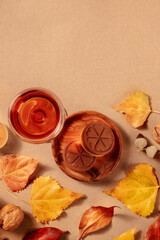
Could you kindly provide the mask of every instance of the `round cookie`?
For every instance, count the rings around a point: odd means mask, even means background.
[[[82,146],[79,141],[73,141],[75,142],[71,142],[67,147],[65,153],[65,159],[64,157],[67,166],[72,170],[78,172],[82,172],[87,171],[92,167],[94,163],[96,158],[85,151],[83,147]]]
[[[86,126],[83,131],[81,137],[82,145],[87,152],[94,156],[103,156],[113,151],[115,144],[115,137],[113,132],[109,126],[102,122],[95,122]]]

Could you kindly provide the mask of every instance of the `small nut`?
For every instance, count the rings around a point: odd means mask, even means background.
[[[147,146],[148,142],[147,144],[147,140],[143,137],[142,136],[140,137],[137,136],[136,140],[135,141],[135,145],[138,151],[140,151],[144,150]]]
[[[9,204],[5,206],[0,210],[0,226],[5,230],[13,231],[13,230],[17,229],[22,222],[24,218],[24,214],[20,207],[16,206],[12,204]]]
[[[147,156],[150,158],[154,158],[156,155],[158,151],[157,147],[155,146],[150,146],[145,149],[146,151]]]

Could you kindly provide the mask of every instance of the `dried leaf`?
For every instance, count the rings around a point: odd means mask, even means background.
[[[158,219],[151,225],[146,233],[143,238],[143,240],[160,240],[160,215],[159,213]]]
[[[136,92],[132,94],[120,104],[117,105],[113,107],[113,109],[120,112],[121,113],[125,113],[126,115],[125,117],[127,121],[132,127],[137,128],[143,125],[146,120],[148,116],[151,112],[151,108],[150,108],[148,96],[145,93],[141,92]]]
[[[108,225],[112,220],[114,209],[114,207],[112,207],[108,208],[99,206],[97,207],[92,206],[92,207],[85,212],[82,217],[80,223],[79,227],[80,231],[80,235],[79,240],[80,240],[89,233],[96,231],[103,228]]]
[[[145,217],[149,215],[153,212],[158,189],[159,187],[156,176],[154,175],[152,166],[148,164],[138,164],[132,171],[127,174],[127,177],[120,181],[114,189],[110,191],[106,191],[104,192],[118,199],[128,207],[132,212]]]
[[[58,240],[65,232],[62,231],[56,228],[50,227],[45,227],[43,228],[37,229],[33,231],[28,233],[22,240],[32,240],[30,239],[35,240]]]
[[[65,209],[75,200],[84,196],[84,195],[72,192],[64,188],[60,187],[60,185],[53,178],[44,176],[41,176],[34,181],[31,194],[30,201],[30,202],[32,209],[33,214],[37,221],[38,222],[46,223],[48,221],[56,219],[63,211]]]
[[[5,182],[7,185],[11,190],[16,192],[21,190],[25,187],[29,180],[30,175],[34,172],[37,166],[38,162],[38,160],[36,159],[31,158],[31,157],[18,154],[9,154],[2,157],[0,162],[1,162],[0,166],[2,174],[2,177]]]
[[[131,230],[125,233],[124,233],[118,237],[113,239],[114,240],[134,240],[135,238],[134,237],[134,233],[136,229],[137,228],[135,228]]]
[[[159,144],[160,144],[160,123],[158,123],[155,127],[152,132],[153,139]]]

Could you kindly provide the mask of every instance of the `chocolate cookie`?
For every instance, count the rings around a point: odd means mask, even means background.
[[[82,133],[81,139],[82,141],[82,145],[86,151],[94,156],[103,156],[113,151],[115,143],[115,138],[114,134],[109,126],[102,122],[94,122],[85,127],[85,128]]]
[[[68,167],[74,171],[79,172],[81,172],[86,171],[90,169],[94,163],[95,159],[95,157],[86,152],[80,143],[81,142],[75,141],[71,143],[70,143],[66,149],[65,154],[65,161]]]

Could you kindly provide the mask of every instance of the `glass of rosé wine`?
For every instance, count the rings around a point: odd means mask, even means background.
[[[52,92],[46,89],[42,88],[30,88],[22,91],[15,96],[10,105],[8,113],[9,124],[14,134],[22,140],[29,143],[41,143],[48,142],[56,137],[60,132],[63,127],[65,120],[66,116],[66,112],[60,99]]]

